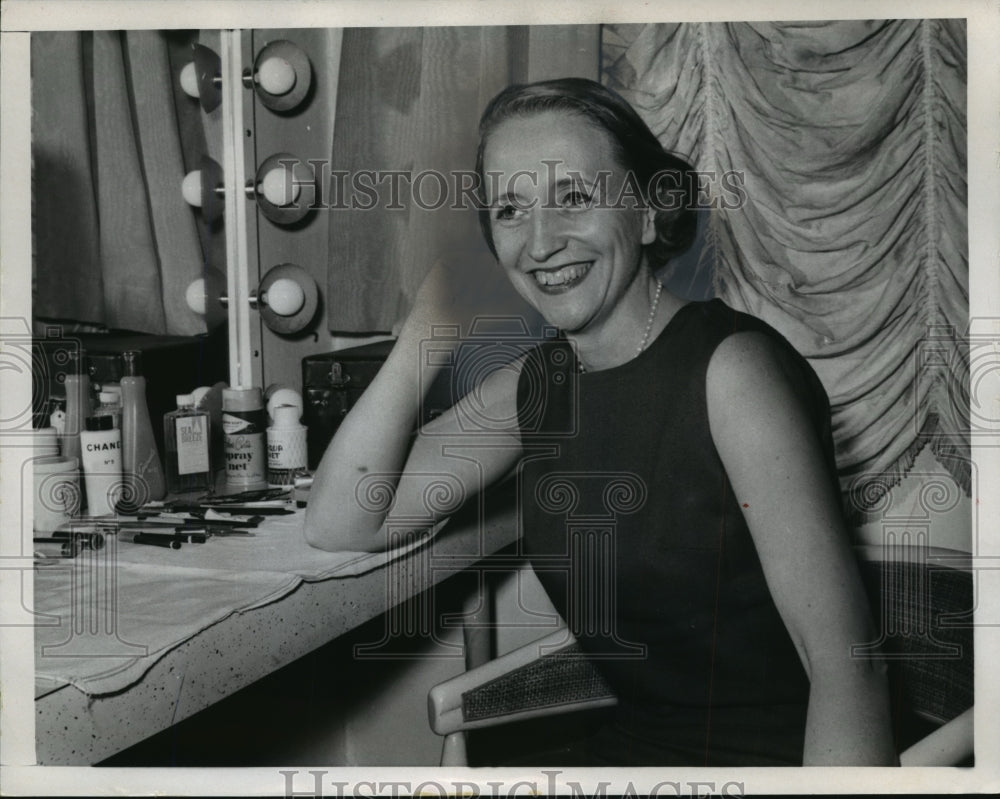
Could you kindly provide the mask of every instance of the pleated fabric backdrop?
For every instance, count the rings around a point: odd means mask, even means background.
[[[744,178],[745,201],[740,208],[711,211],[706,245],[714,262],[716,293],[733,306],[767,320],[811,360],[831,396],[839,468],[855,519],[868,517],[890,486],[897,484],[926,443],[965,491],[970,491],[967,345],[962,340],[968,326],[968,273],[966,147],[966,52],[964,19],[779,23],[715,23],[604,26],[602,78],[635,106],[668,148],[688,156],[699,170],[720,175],[735,172]],[[721,201],[718,181],[706,180]]]

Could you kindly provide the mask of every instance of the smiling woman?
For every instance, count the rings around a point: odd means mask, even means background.
[[[834,473],[827,397],[808,363],[771,327],[716,300],[689,304],[660,285],[653,270],[690,245],[694,230],[693,197],[667,204],[658,187],[685,185],[686,164],[663,150],[645,124],[620,97],[590,80],[566,79],[505,89],[488,107],[481,122],[478,167],[484,189],[483,230],[503,273],[523,298],[563,333],[482,380],[482,385],[410,438],[427,380],[449,359],[422,360],[422,345],[440,324],[465,328],[479,309],[455,306],[461,282],[481,278],[470,269],[435,267],[427,278],[389,359],[339,429],[317,472],[305,530],[310,543],[328,549],[378,549],[390,546],[391,518],[434,520],[453,508],[426,506],[427,493],[445,475],[465,499],[517,467],[523,549],[558,611],[620,698],[614,719],[590,737],[556,751],[536,753],[540,765],[711,765],[888,764],[894,761],[884,671],[871,659],[851,659],[851,644],[873,639],[866,601],[841,514]],[[365,501],[360,485],[374,473],[395,485],[394,503],[374,507]],[[504,423],[478,429],[469,421],[484,417]]]
[[[502,185],[516,186],[515,193],[487,201],[491,216],[492,243],[497,258],[516,290],[552,324],[575,336],[581,351],[598,336],[626,344],[642,335],[632,328],[645,322],[651,272],[642,269],[642,248],[655,240],[654,209],[618,209],[611,202],[624,185],[624,170],[617,166],[606,134],[597,131],[578,116],[552,110],[531,117],[507,119],[490,132],[484,156],[484,169]],[[526,172],[540,177],[536,184],[515,183],[515,176]],[[612,176],[600,185],[598,175]],[[623,358],[635,353],[622,351]]]
[[[634,111],[614,93],[583,79],[564,79],[498,95],[483,114],[477,162],[485,206],[479,217],[488,243],[516,290],[552,324],[574,336],[581,365],[603,368],[620,364],[644,349],[659,311],[667,319],[683,302],[669,293],[659,308],[661,289],[652,272],[692,243],[696,226],[693,195],[675,188],[691,185],[688,164],[665,151]],[[599,92],[600,104],[589,100]],[[668,186],[675,191],[655,194]]]

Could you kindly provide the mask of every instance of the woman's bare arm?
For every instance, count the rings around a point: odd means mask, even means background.
[[[414,435],[420,403],[440,367],[421,362],[421,343],[431,337],[433,325],[453,323],[461,314],[461,288],[451,268],[434,267],[422,286],[413,309],[385,363],[339,427],[316,472],[305,519],[305,537],[312,546],[329,550],[376,551],[391,545],[384,526],[387,513],[386,496],[395,495],[391,515],[434,522],[461,504],[439,501],[447,492],[435,492],[436,501],[428,502],[427,487],[444,483],[454,488],[453,497],[466,498],[503,475],[516,461],[521,448],[516,427],[516,391],[520,362],[498,369],[483,381],[474,397],[480,411],[492,419],[511,419],[510,430],[493,431],[486,437],[461,424],[462,410],[471,400],[466,398]]]
[[[789,373],[785,357],[774,342],[760,333],[740,333],[726,339],[713,355],[706,380],[711,433],[753,537],[772,597],[799,652],[810,682],[804,758],[805,765],[893,765],[896,761],[890,723],[888,691],[882,662],[852,656],[851,647],[875,640],[870,611],[833,483],[819,441]]]

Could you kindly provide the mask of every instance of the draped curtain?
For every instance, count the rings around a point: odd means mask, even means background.
[[[197,101],[181,93],[179,71],[190,58],[190,42],[197,34],[147,31],[100,31],[92,32],[39,32],[32,34],[31,57],[32,96],[33,316],[149,333],[189,335],[205,331],[205,321],[186,306],[185,290],[210,267],[225,271],[224,237],[201,220],[182,199],[180,188],[185,173],[197,167],[201,154],[212,153],[218,159],[221,135],[206,135],[205,127],[218,128],[212,120],[203,120]]]
[[[711,210],[705,245],[714,264],[716,293],[733,306],[763,318],[784,334],[813,364],[830,394],[839,470],[853,516],[863,518],[905,473],[928,441],[939,461],[968,492],[970,488],[967,355],[963,339],[968,323],[965,20],[836,21],[832,22],[615,25],[603,27],[601,78],[637,108],[667,148],[688,156],[699,171],[716,175],[703,181],[721,204],[724,173],[741,178],[744,198],[740,208]]]

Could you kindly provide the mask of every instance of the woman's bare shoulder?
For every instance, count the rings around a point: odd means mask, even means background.
[[[777,337],[760,330],[746,330],[731,334],[721,341],[709,360],[706,389],[709,400],[754,396],[763,401],[777,399],[790,390],[797,395],[801,394],[803,373],[801,357]]]

